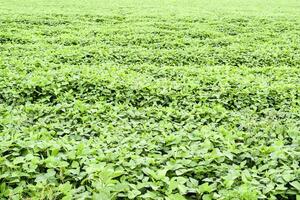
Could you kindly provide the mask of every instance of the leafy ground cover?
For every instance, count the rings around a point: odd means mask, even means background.
[[[142,1],[132,0],[110,1],[95,0],[77,1],[40,0],[8,1],[0,0],[0,199],[7,199],[158,199],[174,200],[195,199],[239,199],[244,200],[267,199],[296,199],[300,193],[300,44],[300,1],[253,1],[228,0]]]

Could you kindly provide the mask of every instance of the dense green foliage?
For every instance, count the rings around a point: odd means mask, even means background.
[[[8,1],[0,0],[0,199],[153,199],[157,200],[212,199],[244,200],[267,199],[295,199],[300,190],[300,2],[290,0],[286,1],[230,0],[137,1],[132,0],[112,1],[97,0],[75,1],[42,0]]]

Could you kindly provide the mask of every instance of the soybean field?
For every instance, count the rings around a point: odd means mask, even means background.
[[[73,199],[112,200],[136,199],[175,200],[300,200],[300,1],[296,0],[84,0],[8,0],[0,0],[0,199],[21,200],[69,200]]]

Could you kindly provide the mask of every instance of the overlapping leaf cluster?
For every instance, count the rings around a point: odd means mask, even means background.
[[[281,16],[212,15],[206,16],[141,16],[121,13],[117,15],[45,14],[0,14],[0,198],[7,199],[161,199],[171,200],[192,199],[242,199],[246,200],[263,199],[295,199],[300,192],[300,172],[299,168],[300,150],[300,96],[300,19]]]

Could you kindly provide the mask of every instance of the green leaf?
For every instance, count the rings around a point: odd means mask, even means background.
[[[132,190],[128,192],[128,197],[129,199],[133,199],[137,197],[137,196],[141,194],[142,193],[138,190]]]
[[[202,200],[212,200],[213,198],[212,199],[212,195],[208,194],[205,194],[202,196]]]
[[[186,198],[180,194],[176,193],[177,194],[171,194],[166,198],[169,200],[186,200]]]
[[[199,186],[197,191],[201,194],[205,193],[206,192],[210,193],[211,191],[212,193],[213,189],[208,183],[204,183]]]
[[[94,193],[92,197],[93,200],[109,200],[111,199],[111,195],[109,191],[99,191],[98,193]]]
[[[71,192],[72,188],[72,184],[71,186],[70,182],[66,182],[66,183],[59,185],[59,189],[63,194],[67,194]]]
[[[290,183],[290,184],[300,192],[300,183],[298,181],[294,181]]]

